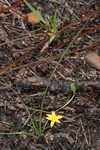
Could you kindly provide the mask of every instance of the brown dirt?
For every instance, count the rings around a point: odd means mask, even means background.
[[[24,5],[19,6],[4,12],[0,13],[0,133],[27,131],[35,134],[34,129],[32,132],[29,126],[30,120],[18,96],[20,95],[38,124],[39,120],[40,108],[43,98],[43,94],[47,85],[50,76],[60,56],[73,38],[85,23],[87,23],[85,28],[77,40],[63,59],[55,74],[54,75],[53,80],[50,85],[44,103],[43,123],[44,125],[46,112],[51,112],[52,110],[56,110],[61,107],[71,98],[72,94],[70,86],[74,82],[77,90],[76,95],[72,102],[66,107],[59,111],[64,117],[61,122],[61,124],[56,124],[52,129],[48,127],[38,139],[30,136],[22,135],[0,135],[0,150],[100,150],[100,70],[95,68],[88,63],[85,58],[87,54],[92,52],[97,53],[100,57],[100,40],[99,42],[100,34],[100,4],[98,0],[85,1],[81,0],[74,1],[72,0],[51,0],[49,1],[45,0],[31,1],[29,2],[36,8],[40,10],[46,21],[47,20],[49,23],[55,11],[57,11],[57,24],[58,30],[56,39],[54,40],[52,44],[45,48],[47,44],[51,30],[41,23],[39,23],[33,26],[24,20],[22,16],[24,16],[31,11]],[[9,0],[9,4],[12,5],[19,0]],[[3,4],[0,0],[0,8],[1,10],[5,3],[8,7],[5,0]],[[18,95],[16,95],[11,88],[13,88],[17,91]]]

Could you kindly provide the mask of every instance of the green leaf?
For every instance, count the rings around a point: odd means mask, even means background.
[[[51,36],[48,42],[48,45],[50,45],[55,38],[57,36],[54,35],[52,36]]]
[[[51,24],[52,26],[53,32],[56,33],[57,29],[56,19],[57,15],[56,11],[54,15],[55,16],[53,16]]]

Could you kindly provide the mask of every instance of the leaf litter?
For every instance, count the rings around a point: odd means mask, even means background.
[[[29,119],[22,104],[17,96],[12,91],[10,88],[14,88],[23,99],[28,108],[37,122],[39,122],[39,113],[44,91],[48,83],[48,80],[59,58],[70,41],[87,21],[87,24],[84,30],[76,42],[71,48],[69,53],[64,57],[52,80],[47,93],[43,111],[43,124],[45,120],[45,113],[54,110],[56,110],[63,106],[72,96],[71,84],[74,83],[76,90],[76,95],[73,101],[66,107],[59,111],[65,116],[60,125],[55,125],[52,129],[48,127],[38,139],[21,134],[22,135],[0,135],[0,146],[1,150],[11,149],[20,150],[31,149],[48,150],[46,149],[61,150],[65,149],[72,150],[82,150],[87,149],[96,150],[100,150],[100,99],[100,71],[95,66],[91,66],[85,59],[87,55],[89,60],[93,62],[95,61],[98,65],[99,59],[92,58],[89,54],[93,54],[99,58],[99,53],[100,43],[99,39],[100,35],[100,5],[98,1],[62,1],[53,0],[49,1],[44,1],[30,1],[32,6],[41,12],[47,23],[50,24],[54,13],[57,12],[57,35],[51,44],[44,49],[43,48],[48,41],[52,26],[46,26],[40,22],[34,23],[33,15],[29,8],[24,4],[13,8],[13,12],[8,10],[0,14],[0,18],[1,22],[0,27],[0,36],[2,37],[0,40],[0,76],[7,82],[9,86],[0,81],[0,132],[7,132],[30,131],[29,125]],[[0,8],[1,10],[3,5],[8,5],[5,0],[4,3],[0,0]],[[11,6],[19,1],[13,0],[8,2]],[[28,17],[28,21],[24,21],[23,17],[18,17],[19,15]],[[81,23],[80,18],[83,17],[85,18]],[[43,49],[43,53],[40,52]],[[32,133],[35,134],[34,130]]]

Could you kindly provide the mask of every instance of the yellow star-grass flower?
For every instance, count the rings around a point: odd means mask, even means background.
[[[56,111],[52,111],[52,113],[51,114],[47,114],[46,120],[47,119],[51,121],[51,125],[50,123],[51,129],[53,127],[55,122],[60,123],[59,119],[63,118],[64,117],[60,115],[56,115],[55,112]]]

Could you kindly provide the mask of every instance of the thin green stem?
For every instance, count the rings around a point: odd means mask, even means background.
[[[74,37],[73,39],[66,48],[60,57],[52,73],[51,74],[51,75],[48,81],[48,84],[44,92],[43,96],[43,100],[41,106],[40,119],[41,120],[42,116],[43,111],[43,107],[46,95],[49,87],[52,79],[53,79],[54,74],[59,66],[66,53],[70,50],[70,48],[74,43],[77,39],[80,34],[84,29],[86,25],[85,23],[82,28],[80,30]],[[42,121],[41,121],[40,122],[40,134],[42,131]]]
[[[19,98],[25,109],[28,114],[29,117],[32,124],[37,135],[39,136],[40,134],[39,130],[37,129],[32,118],[30,111],[29,111],[27,106],[25,104],[22,98],[21,99],[21,95],[20,97],[19,94],[15,91],[17,90],[15,90],[11,87],[9,87],[9,84],[1,77],[0,76],[1,83],[2,81],[4,85],[5,83],[5,87],[6,86],[13,91],[14,94]]]
[[[70,102],[74,99],[75,95],[75,93],[68,101],[67,103],[58,109],[57,108],[56,112],[62,109],[68,105],[70,103],[72,103]]]
[[[35,137],[37,140],[37,136],[33,135],[33,133],[29,133],[25,131],[21,131],[19,132],[0,132],[0,135],[26,135]]]

